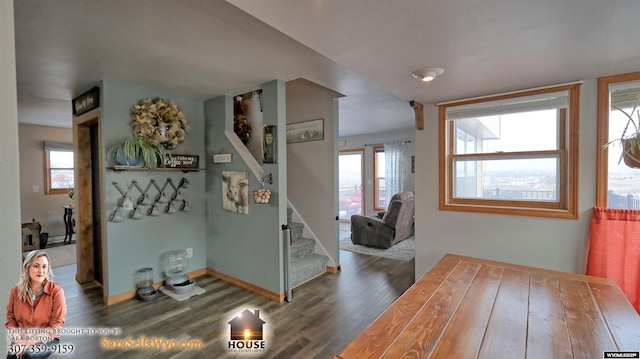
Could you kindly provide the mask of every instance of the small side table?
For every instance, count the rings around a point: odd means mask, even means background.
[[[61,207],[65,208],[64,209],[64,213],[63,218],[65,225],[65,233],[64,244],[68,244],[72,243],[72,236],[74,232],[73,208],[75,208],[71,205],[66,205]]]
[[[31,240],[23,240],[22,245],[22,250],[23,252],[27,251],[40,249],[39,236],[42,228],[39,222],[35,222],[22,223],[22,229],[27,229],[31,231],[31,235],[30,236]]]

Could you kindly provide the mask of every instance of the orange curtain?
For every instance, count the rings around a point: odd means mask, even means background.
[[[632,210],[612,209],[595,207],[591,222],[590,245],[587,268],[587,274],[614,280],[619,286],[636,310],[640,313],[640,210]]]

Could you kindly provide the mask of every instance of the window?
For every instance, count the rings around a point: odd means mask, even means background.
[[[362,215],[364,212],[363,169],[364,149],[354,149],[352,150],[341,150],[339,153],[339,220],[350,220],[351,216],[355,214]]]
[[[493,96],[439,105],[440,137],[440,209],[447,210],[481,212],[566,218],[577,218],[577,189],[579,84],[568,85]]]
[[[619,143],[604,147],[608,143],[620,137],[628,120],[621,111],[625,111],[630,114],[640,97],[640,72],[628,74],[618,75],[600,78],[598,84],[598,165],[596,206],[601,207],[624,209],[640,209],[640,169],[628,167],[624,162],[620,160],[622,149]],[[634,132],[635,128],[628,128],[627,133]],[[637,112],[632,116],[637,121]]]
[[[384,145],[373,145],[374,165],[374,210],[382,211],[386,209],[386,201],[385,196],[386,192],[385,179],[385,158]]]
[[[49,142],[44,142],[45,183],[46,194],[66,194],[70,189],[74,188],[74,158],[72,144]]]

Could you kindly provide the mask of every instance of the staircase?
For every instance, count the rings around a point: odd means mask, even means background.
[[[307,238],[303,237],[304,224],[292,221],[292,210],[288,208],[288,222],[290,226],[290,230],[292,239],[292,243],[290,247],[290,279],[291,287],[293,288],[326,272],[326,266],[328,261],[328,257],[314,253],[315,247],[315,239]]]

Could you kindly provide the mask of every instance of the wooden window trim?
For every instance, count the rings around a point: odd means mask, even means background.
[[[608,186],[608,148],[603,146],[608,143],[609,133],[609,86],[613,84],[635,81],[640,81],[640,72],[635,72],[598,78],[598,95],[597,146],[598,150],[597,155],[596,199],[596,206],[606,208],[608,205],[608,198],[607,194]]]
[[[44,154],[44,171],[45,193],[46,195],[67,194],[73,188],[63,188],[57,189],[51,188],[52,184],[51,178],[50,155],[50,150],[43,150]],[[63,169],[74,170],[74,168],[56,168],[59,169]]]
[[[560,86],[518,92],[448,103],[439,106],[439,209],[443,210],[516,215],[559,218],[578,219],[579,128],[579,115],[580,83]],[[453,198],[453,172],[454,158],[486,158],[492,156],[496,158],[495,154],[448,155],[454,153],[455,135],[453,121],[447,122],[446,109],[450,107],[513,98],[567,90],[569,95],[569,119],[566,115],[566,111],[559,111],[558,131],[558,150],[550,151],[535,151],[526,152],[528,158],[533,154],[554,153],[559,156],[559,174],[558,202],[487,200],[489,199],[467,199]],[[567,130],[569,134],[567,143],[565,142],[567,137]],[[449,127],[447,132],[447,123]]]

